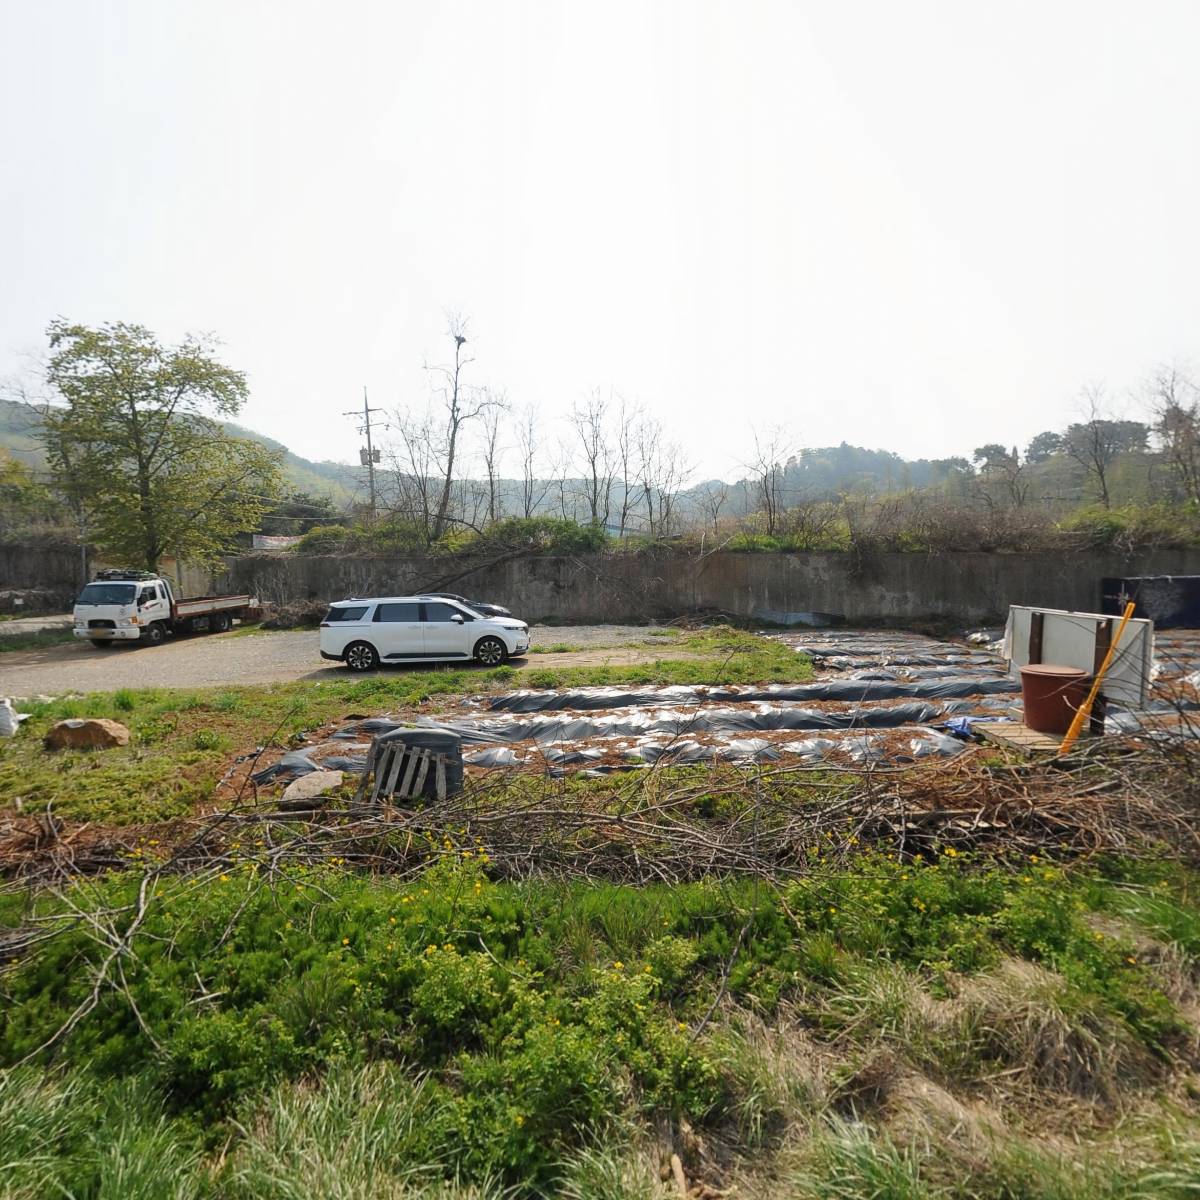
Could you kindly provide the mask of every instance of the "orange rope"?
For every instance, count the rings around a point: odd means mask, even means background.
[[[1129,601],[1127,605],[1110,647],[1094,679],[1085,702],[1078,710],[1059,748],[1059,755],[1066,754],[1073,746],[1090,714],[1104,677],[1110,666],[1127,624],[1131,618],[1135,609],[1135,602]]]

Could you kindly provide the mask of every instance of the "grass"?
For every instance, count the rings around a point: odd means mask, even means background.
[[[69,629],[51,629],[30,634],[0,635],[0,653],[33,650],[76,642],[73,631]]]
[[[204,873],[147,875],[167,854],[144,829],[124,868],[72,884],[64,893],[0,890],[0,1196],[494,1200],[553,1195],[582,1200],[646,1200],[669,1193],[672,1152],[698,1194],[845,1200],[1179,1200],[1199,1193],[1200,876],[1177,863],[1097,859],[1081,865],[944,852],[905,860],[859,848],[848,861],[820,855],[798,881],[731,878],[640,887],[499,877],[484,845],[467,830],[447,829],[412,876],[376,876],[344,866],[267,865],[267,834],[229,835],[230,864]],[[165,819],[204,803],[233,754],[358,713],[401,711],[443,696],[510,687],[540,673],[546,686],[805,679],[809,665],[780,644],[721,629],[675,638],[672,645],[704,657],[626,668],[395,671],[368,678],[254,688],[121,690],[38,705],[21,735],[0,747],[0,793],[10,805],[114,824]],[[56,718],[92,715],[122,719],[134,734],[128,749],[46,754],[39,738]],[[649,790],[705,779],[685,820],[740,820],[752,804],[700,767],[648,773]],[[598,807],[626,802],[620,777],[567,781]],[[852,777],[816,772],[778,785],[834,796]],[[516,802],[539,781],[523,777],[510,784]],[[142,894],[149,905],[136,927],[131,917]],[[26,944],[29,929],[54,935]],[[289,828],[269,832],[276,850]]]
[[[45,810],[49,806],[58,816],[117,824],[163,821],[185,814],[210,797],[232,754],[265,744],[286,745],[292,737],[342,718],[350,711],[366,714],[403,712],[432,699],[523,686],[553,688],[595,685],[752,682],[806,679],[812,674],[808,661],[776,642],[720,627],[684,638],[672,645],[702,657],[629,666],[545,668],[519,673],[511,667],[419,670],[398,667],[360,680],[347,672],[325,681],[216,689],[124,689],[20,707],[32,714],[17,737],[0,744],[0,807]],[[132,735],[129,747],[96,752],[68,751],[51,754],[42,749],[41,738],[54,721],[71,717],[108,717],[128,725]]]
[[[1027,871],[960,859],[904,868],[873,855],[780,894],[749,881],[635,888],[490,879],[484,849],[474,842],[407,882],[330,870],[293,872],[265,887],[248,846],[244,863],[225,877],[162,879],[123,968],[63,1044],[38,1051],[87,996],[110,947],[79,920],[0,974],[0,1160],[10,1167],[10,1194],[290,1196],[500,1196],[656,1196],[662,1128],[670,1129],[689,1176],[751,1196],[867,1197],[1186,1197],[1200,1185],[1194,1102],[1184,1086],[1192,1062],[1194,991],[1178,998],[1135,922],[1129,940],[1096,937],[1090,919],[1120,906],[1133,889],[1190,912],[1196,878],[1175,868],[1103,864],[1033,878]],[[139,891],[136,876],[118,875],[78,888],[68,902],[85,910],[119,912]],[[9,895],[0,900],[0,923],[16,926],[66,911],[64,902]],[[748,919],[753,930],[728,969],[739,930]],[[925,921],[900,919],[916,898],[925,906]],[[716,1011],[711,1003],[723,976],[729,992]]]

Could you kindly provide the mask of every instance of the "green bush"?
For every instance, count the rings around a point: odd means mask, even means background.
[[[457,530],[450,532],[435,545],[438,550],[453,554],[462,553],[485,554],[515,551],[543,554],[567,554],[592,552],[604,549],[608,543],[608,537],[601,526],[548,517],[505,518],[490,525],[479,533]]]
[[[111,961],[111,943],[92,922],[73,920],[0,976],[0,1066],[58,1063],[84,1071],[109,1091],[134,1075],[154,1091],[138,1103],[153,1138],[162,1105],[220,1141],[236,1119],[248,1142],[232,1168],[245,1187],[308,1145],[293,1119],[300,1107],[342,1129],[352,1102],[329,1110],[335,1096],[364,1086],[405,1125],[386,1137],[370,1112],[363,1126],[426,1172],[520,1183],[528,1194],[549,1194],[562,1162],[629,1116],[672,1115],[698,1125],[739,1110],[738,1084],[696,1029],[724,983],[730,1003],[764,1014],[798,1012],[823,1037],[907,1043],[903,997],[927,989],[937,997],[1015,957],[1053,974],[1057,1010],[1085,1028],[1112,1029],[1146,1056],[1165,1055],[1179,1041],[1179,1020],[1160,979],[1135,947],[1088,924],[1091,911],[1122,911],[1130,894],[1155,897],[1146,914],[1190,945],[1190,875],[1084,876],[1028,858],[1010,868],[971,863],[948,848],[931,861],[865,853],[851,868],[819,870],[823,848],[812,847],[813,874],[777,891],[752,880],[632,887],[493,881],[485,845],[458,833],[429,848],[445,856],[417,879],[374,878],[330,870],[299,870],[266,886],[254,851],[220,877],[161,879],[128,954],[89,1008],[98,969]],[[69,898],[70,905],[99,907],[119,935],[135,910],[142,877],[130,873],[90,881]],[[8,1132],[19,1155],[29,1123],[54,1131],[77,1102],[36,1088],[15,1104]],[[1008,1061],[998,1040],[968,1039],[955,1065],[983,1075]],[[15,894],[0,906],[4,925],[28,922],[25,900]],[[335,1172],[350,1143],[327,1146],[316,1169]],[[46,896],[33,905],[39,921],[73,909]],[[67,1156],[87,1139],[66,1129],[54,1136]],[[372,1083],[360,1071],[382,1060],[395,1065]],[[320,1076],[329,1080],[330,1098],[300,1082]],[[170,1152],[185,1161],[195,1142],[184,1137]],[[931,1062],[946,1059],[932,1043],[919,1051]],[[69,1036],[57,1034],[81,1013]]]
[[[318,525],[306,532],[295,545],[294,552],[311,555],[338,554],[350,549],[356,544],[356,531],[341,526],[329,525]]]
[[[1131,504],[1109,508],[1097,505],[1081,508],[1062,521],[1058,526],[1075,544],[1090,548],[1126,551],[1159,547],[1170,548],[1188,548],[1200,545],[1200,516],[1193,507],[1167,504]]]

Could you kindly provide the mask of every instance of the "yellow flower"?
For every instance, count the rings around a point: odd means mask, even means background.
[[[624,966],[622,962],[618,960],[613,963],[613,969],[619,971],[623,970]]]
[[[229,881],[229,876],[226,874],[220,874],[220,882],[225,883]]]
[[[347,936],[342,939],[342,944],[344,945],[348,945],[350,940]]]
[[[645,964],[643,969],[643,973],[651,973],[651,967],[649,964]]]
[[[523,1114],[518,1113],[514,1118],[515,1123],[518,1127],[523,1125],[525,1121],[525,1118]]]
[[[1130,964],[1136,964],[1137,960],[1134,956],[1127,956],[1126,961]]]
[[[836,914],[838,910],[835,906],[829,906],[828,910],[830,914]]]
[[[946,847],[944,850],[944,854],[949,857],[957,857],[957,851],[952,847]]]

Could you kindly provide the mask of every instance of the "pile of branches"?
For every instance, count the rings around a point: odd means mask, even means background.
[[[622,775],[610,788],[596,789],[520,770],[470,777],[463,792],[440,801],[346,805],[302,812],[277,810],[273,799],[245,796],[227,810],[162,826],[100,830],[65,827],[49,814],[11,819],[0,831],[0,872],[26,885],[63,883],[76,875],[145,864],[156,872],[223,872],[252,858],[264,881],[287,877],[294,868],[334,863],[411,878],[442,856],[486,852],[488,873],[499,880],[539,877],[600,880],[632,884],[755,875],[775,879],[795,878],[874,848],[905,858],[947,850],[1073,858],[1104,853],[1138,855],[1169,850],[1185,862],[1200,863],[1200,741],[1158,743],[1107,739],[1050,761],[1000,765],[973,749],[955,758],[896,767],[716,766],[676,772],[651,767]],[[165,850],[144,849],[150,834]]]

